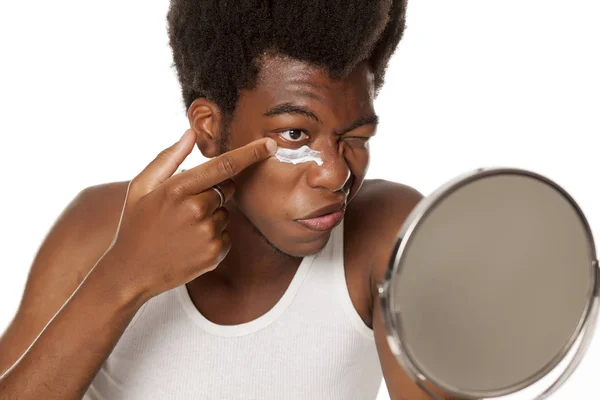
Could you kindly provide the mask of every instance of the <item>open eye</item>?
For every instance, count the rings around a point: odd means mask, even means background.
[[[297,129],[292,129],[281,132],[279,132],[279,135],[284,139],[290,142],[299,142],[308,138],[308,136],[303,130]],[[305,137],[302,136],[304,135]]]

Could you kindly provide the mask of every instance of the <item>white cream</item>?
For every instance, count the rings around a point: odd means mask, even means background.
[[[321,153],[312,149],[305,145],[297,149],[290,149],[279,147],[274,155],[279,161],[289,163],[296,164],[314,161],[316,163],[320,166],[324,163],[320,157]]]

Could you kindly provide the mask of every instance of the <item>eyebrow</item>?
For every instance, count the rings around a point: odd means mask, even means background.
[[[342,135],[353,130],[365,125],[372,125],[377,126],[379,122],[379,118],[378,116],[374,114],[374,115],[368,117],[362,118],[355,122],[347,128],[341,132],[336,132],[336,135]]]
[[[271,108],[262,115],[268,117],[272,117],[284,114],[288,114],[301,115],[311,118],[317,122],[322,123],[318,117],[312,112],[307,108],[288,102],[282,103]]]
[[[323,122],[311,111],[305,107],[288,102],[272,107],[262,115],[266,117],[273,117],[284,114],[302,115],[310,118],[321,124]],[[336,135],[342,135],[364,125],[368,125],[371,124],[377,126],[379,122],[379,117],[374,114],[373,115],[359,119],[348,127],[340,132],[335,132]]]

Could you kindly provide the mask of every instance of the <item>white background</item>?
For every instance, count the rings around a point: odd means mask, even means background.
[[[600,4],[591,0],[508,0],[500,2],[469,0],[410,0],[406,33],[389,67],[386,84],[375,104],[382,123],[372,144],[372,161],[368,178],[381,178],[406,183],[427,194],[454,176],[481,166],[511,166],[529,169],[549,177],[570,192],[586,214],[596,237],[600,237],[600,192],[598,188],[599,156],[597,136],[600,132]],[[70,200],[84,187],[104,182],[130,179],[162,149],[179,139],[187,125],[168,45],[165,17],[169,1],[96,1],[1,1],[0,5],[0,165],[3,179],[0,200],[1,279],[0,332],[7,327],[18,305],[31,261],[52,223]],[[553,399],[599,398],[597,384],[600,368],[600,340],[598,336],[581,366]],[[183,165],[184,169],[204,161],[197,149]],[[388,398],[384,387],[378,399]]]

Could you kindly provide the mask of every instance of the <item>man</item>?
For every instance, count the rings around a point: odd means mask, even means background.
[[[69,204],[48,234],[33,263],[19,310],[0,342],[0,399],[283,399],[374,399],[383,375],[392,399],[422,399],[429,398],[409,379],[392,355],[385,338],[375,284],[383,278],[395,237],[405,218],[422,196],[411,187],[384,181],[364,181],[369,161],[369,139],[375,134],[377,121],[372,101],[383,83],[385,68],[404,31],[406,0],[304,1],[228,1],[172,0],[168,16],[170,42],[191,129],[178,142],[164,151],[131,181],[102,184],[86,188]],[[275,149],[296,150],[305,146],[320,158],[307,162],[282,162]],[[174,173],[195,145],[210,161],[187,171]]]

